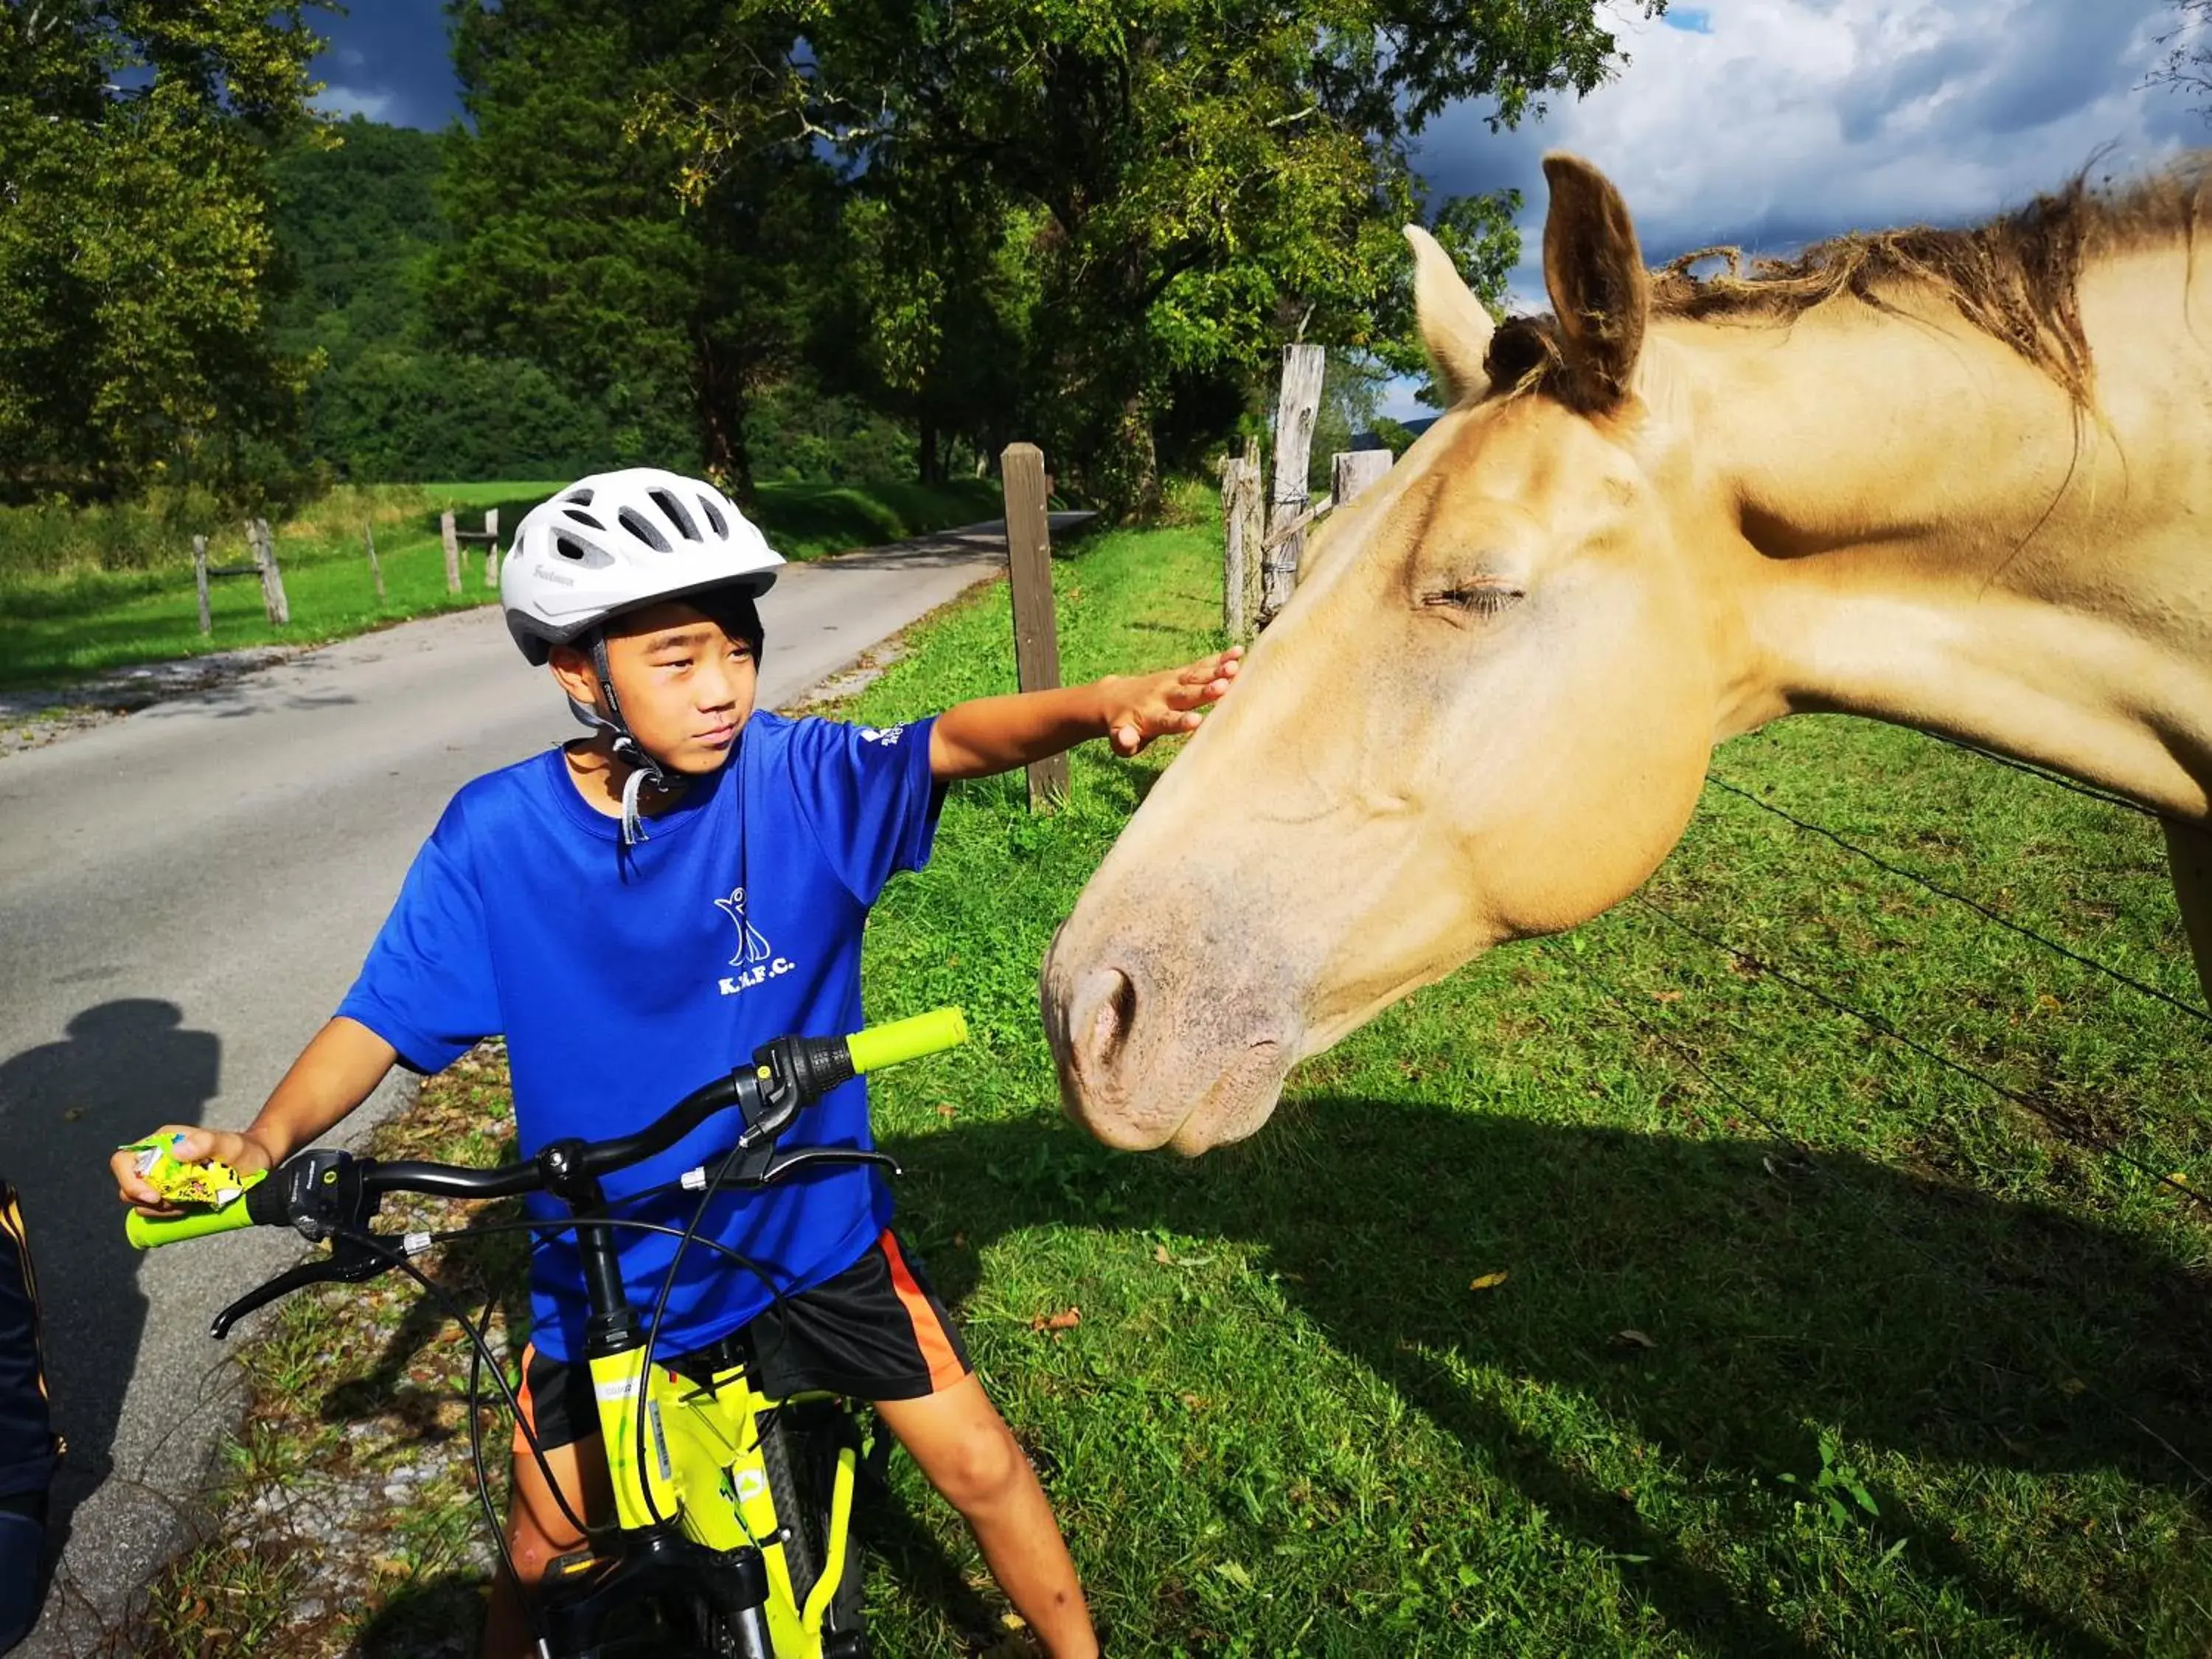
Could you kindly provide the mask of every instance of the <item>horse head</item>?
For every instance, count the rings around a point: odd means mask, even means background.
[[[1727,515],[1703,496],[1670,378],[1645,339],[1649,283],[1628,212],[1612,185],[1586,163],[1554,155],[1543,255],[1556,319],[1496,325],[1431,239],[1413,228],[1420,331],[1451,407],[1377,484],[1331,521],[1308,556],[1297,595],[1255,645],[1237,687],[1152,790],[1061,927],[1046,961],[1042,998],[1068,1109],[1111,1145],[1197,1151],[1253,1133],[1270,1115],[1288,1071],[1407,994],[1502,942],[1568,928],[1638,888],[1680,838],[1698,799],[1726,686],[1727,608],[1684,551]]]

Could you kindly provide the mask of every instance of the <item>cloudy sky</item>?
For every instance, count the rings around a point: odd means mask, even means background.
[[[1846,228],[1973,222],[2059,183],[2094,160],[2100,173],[2127,173],[2189,143],[2212,143],[2212,131],[2186,98],[2142,85],[2174,19],[2174,0],[1680,0],[1664,21],[1645,21],[1632,0],[1613,0],[1631,62],[1614,82],[1512,133],[1492,134],[1478,106],[1448,111],[1425,136],[1419,165],[1440,193],[1521,186],[1528,202],[1522,227],[1532,253],[1540,237],[1544,196],[1539,161],[1546,148],[1571,148],[1604,168],[1623,189],[1652,258],[1723,241],[1774,253]],[[333,45],[319,62],[325,108],[434,128],[459,113],[445,50],[441,0],[354,0],[352,15],[320,21]],[[1532,263],[1516,277],[1516,300],[1540,306],[1540,280]]]

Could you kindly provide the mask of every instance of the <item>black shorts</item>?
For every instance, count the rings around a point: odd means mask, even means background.
[[[772,1399],[817,1390],[869,1401],[926,1397],[951,1387],[973,1371],[963,1343],[921,1265],[887,1228],[855,1264],[824,1283],[771,1305],[734,1336],[696,1356],[655,1357],[655,1363],[685,1370],[693,1358],[709,1367],[742,1358],[757,1388]],[[519,1399],[524,1418],[544,1450],[597,1436],[599,1419],[587,1365],[551,1359],[532,1345],[525,1349]],[[514,1438],[517,1455],[527,1455],[528,1442],[520,1424]]]

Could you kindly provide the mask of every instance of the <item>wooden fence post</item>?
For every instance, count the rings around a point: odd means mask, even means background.
[[[1240,510],[1243,520],[1242,538],[1245,550],[1243,581],[1243,640],[1249,641],[1256,634],[1261,622],[1263,590],[1263,547],[1266,521],[1265,485],[1258,439],[1248,438],[1242,465],[1245,483],[1240,496]]]
[[[212,629],[207,549],[207,538],[203,535],[195,535],[192,539],[199,630],[204,636],[211,636]]]
[[[1045,475],[1042,452],[1033,444],[1018,442],[1005,448],[1001,459],[1018,684],[1023,691],[1056,688],[1060,683],[1052,576]],[[1064,753],[1028,767],[1028,785],[1031,811],[1043,811],[1066,801],[1069,789],[1069,764]]]
[[[289,619],[289,606],[275,553],[271,530],[266,520],[256,520],[248,525],[248,540],[260,578],[267,619],[274,626],[288,626]]]
[[[1387,448],[1335,453],[1332,459],[1332,497],[1338,509],[1349,506],[1357,496],[1379,481],[1389,471],[1394,460]]]
[[[487,540],[484,577],[486,588],[496,589],[498,586],[500,558],[498,544],[499,511],[496,507],[487,510],[484,519],[484,532]]]
[[[364,525],[364,538],[368,558],[374,579],[377,597],[380,605],[386,601],[386,592],[374,538],[373,525]]]
[[[1326,354],[1322,347],[1299,344],[1285,347],[1276,421],[1272,484],[1267,526],[1268,544],[1263,553],[1263,593],[1259,621],[1262,625],[1287,604],[1294,589],[1304,541],[1303,531],[1295,528],[1307,505],[1311,441],[1325,374]]]
[[[1223,629],[1233,644],[1247,638],[1243,581],[1248,553],[1243,533],[1243,495],[1247,484],[1242,457],[1224,458],[1219,467],[1224,520]]]
[[[1232,643],[1249,641],[1255,634],[1260,612],[1264,513],[1262,478],[1256,440],[1249,440],[1245,454],[1222,463],[1224,525],[1224,627]]]
[[[441,514],[441,528],[445,556],[447,586],[448,593],[457,594],[461,592],[461,579],[455,514],[448,508]]]

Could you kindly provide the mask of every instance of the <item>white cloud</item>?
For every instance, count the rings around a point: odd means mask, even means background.
[[[1666,23],[1627,20],[1619,28],[1632,60],[1618,79],[1583,100],[1556,101],[1545,120],[1493,136],[1473,105],[1446,112],[1424,137],[1418,164],[1440,195],[1518,185],[1524,192],[1524,260],[1511,285],[1516,308],[1545,309],[1537,256],[1546,200],[1539,160],[1547,148],[1571,149],[1601,167],[1623,191],[1651,258],[1720,242],[1777,253],[1845,228],[1976,222],[2057,185],[2095,161],[2099,176],[2129,176],[2187,143],[2212,138],[2185,100],[2142,84],[2175,16],[2172,0],[1698,0]],[[1392,414],[1412,410],[1409,386],[1390,398]]]
[[[357,88],[332,84],[314,97],[314,106],[324,113],[343,119],[357,113],[372,121],[386,121],[399,100],[391,91],[372,88]]]
[[[1742,240],[1773,250],[1851,227],[1974,221],[2057,185],[2101,155],[2100,171],[2130,173],[2179,147],[2197,124],[2181,100],[2140,86],[2158,53],[2154,40],[2172,17],[2170,0],[1705,0],[1694,28],[1630,22],[1621,31],[1632,61],[1616,82],[1516,133],[1492,137],[1473,106],[1447,112],[1424,139],[1420,165],[1442,191],[1519,184],[1529,198],[1524,230],[1540,227],[1544,196],[1536,162],[1544,148],[1567,148],[1589,157],[1619,183],[1655,256],[1716,240]]]

